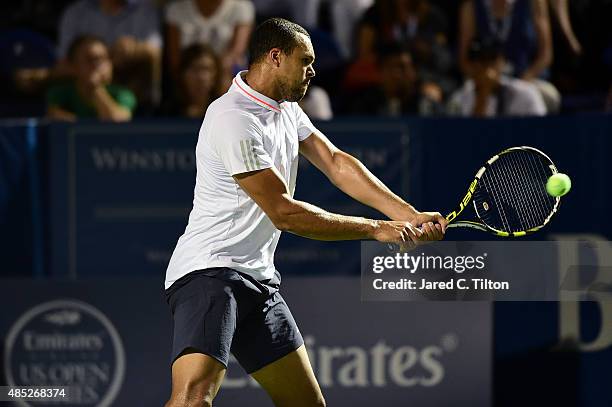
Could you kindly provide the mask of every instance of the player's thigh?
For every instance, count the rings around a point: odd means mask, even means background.
[[[311,366],[305,346],[303,345],[296,350],[260,369],[250,374],[266,391],[272,399],[276,407],[318,407],[325,406],[324,398]]]
[[[226,367],[216,359],[190,348],[185,350],[172,364],[172,394],[171,399],[168,405],[173,406],[193,405],[198,405],[205,400],[211,403],[218,391],[226,372]]]
[[[172,294],[169,300],[173,317],[172,382],[172,395],[168,406],[174,406],[209,405],[216,394],[223,378],[228,361],[232,339],[235,330],[237,311],[237,303],[232,285],[223,280],[203,275],[196,275]]]

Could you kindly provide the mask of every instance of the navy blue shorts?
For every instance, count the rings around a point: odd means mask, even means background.
[[[173,320],[173,342],[171,364],[175,361],[185,349],[192,348],[217,360],[227,367],[230,353],[234,355],[247,373],[252,373],[292,352],[303,344],[303,339],[287,305],[279,292],[280,276],[277,272],[272,280],[263,282],[229,268],[212,268],[192,272],[175,281],[166,291],[166,299],[171,308]]]

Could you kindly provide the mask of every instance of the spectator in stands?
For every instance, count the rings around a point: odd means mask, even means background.
[[[546,108],[541,95],[533,84],[527,81],[506,76],[502,73],[504,65],[503,45],[491,40],[485,42],[473,41],[468,52],[471,78],[464,85],[451,96],[448,109],[450,114],[479,117],[512,116],[528,116],[532,115],[541,116],[546,114]]]
[[[443,13],[435,6],[426,0],[378,0],[373,6],[366,11],[357,28],[356,61],[348,70],[346,85],[351,88],[359,87],[363,82],[377,82],[379,74],[375,68],[377,50],[381,45],[391,41],[401,43],[408,47],[421,78],[449,90],[452,86],[447,74],[452,66],[452,59],[447,44],[447,22]]]
[[[80,35],[93,35],[103,40],[109,48],[115,70],[115,78],[117,82],[129,87],[137,96],[142,105],[154,104],[159,101],[161,50],[162,41],[161,37],[158,12],[149,0],[78,0],[68,7],[63,14],[59,27],[59,58],[66,57],[69,46]]]
[[[166,10],[165,20],[167,24],[167,37],[166,41],[169,67],[172,78],[178,79],[181,50],[194,43],[202,43],[210,45],[220,57],[226,78],[231,78],[232,73],[244,67],[246,63],[246,53],[249,37],[254,24],[255,12],[251,2],[244,0],[180,0],[169,4]]]
[[[381,47],[380,68],[382,80],[380,84],[369,87],[355,95],[349,103],[349,113],[356,114],[389,116],[412,115],[416,114],[425,115],[437,114],[442,112],[442,95],[437,87],[432,87],[420,80],[411,55],[407,48],[398,43],[391,43]]]
[[[553,55],[551,32],[547,0],[465,0],[460,9],[459,20],[459,65],[464,74],[469,77],[473,76],[470,72],[471,68],[468,52],[471,43],[474,39],[493,40],[503,45],[503,51],[506,62],[505,72],[512,76],[530,81],[537,86],[544,99],[549,113],[557,113],[560,106],[560,94],[553,85],[543,80],[552,61]]]
[[[211,47],[203,44],[192,44],[183,50],[179,68],[180,76],[177,99],[163,110],[163,115],[180,116],[201,119],[210,103],[222,94],[220,78],[222,74],[221,62],[219,58]]]
[[[91,36],[82,36],[76,38],[70,46],[67,53],[69,63],[74,79],[68,83],[51,87],[47,93],[48,117],[55,119],[72,121],[78,118],[96,118],[107,121],[120,122],[130,120],[136,104],[136,99],[132,92],[125,88],[111,84],[113,67],[107,47],[101,39]]]

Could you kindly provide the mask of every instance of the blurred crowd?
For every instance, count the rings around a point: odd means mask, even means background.
[[[612,110],[612,0],[289,0],[28,0],[18,3],[6,2],[1,7],[3,29],[0,33],[0,53],[3,62],[0,72],[4,84],[0,98],[0,117],[45,117],[70,121],[83,117],[117,122],[139,117],[180,117],[201,118],[212,101],[227,90],[235,73],[246,68],[248,39],[255,25],[269,17],[283,17],[303,25],[310,33],[316,54],[315,69],[317,74],[301,106],[313,119],[326,120],[338,115],[423,116],[536,116]]]

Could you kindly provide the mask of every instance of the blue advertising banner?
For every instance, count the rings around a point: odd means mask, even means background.
[[[195,180],[195,147],[197,139],[198,124],[194,122],[181,122],[172,124],[138,124],[118,125],[80,124],[72,126],[53,125],[49,133],[52,138],[50,168],[52,201],[51,212],[52,233],[51,274],[76,276],[78,270],[80,275],[118,275],[133,274],[162,275],[177,239],[184,230],[191,205]]]
[[[168,309],[164,302],[160,280],[127,279],[119,280],[93,280],[86,282],[27,280],[3,280],[0,284],[0,301],[3,311],[0,315],[0,329],[3,343],[2,366],[3,386],[70,386],[71,402],[57,404],[68,406],[158,406],[170,392],[168,352],[171,323]],[[22,402],[20,406],[41,405]]]
[[[442,303],[399,304],[382,303],[370,304],[360,303],[358,278],[286,278],[283,282],[282,292],[290,306],[304,337],[314,369],[329,405],[341,407],[363,407],[375,404],[388,407],[460,405],[491,406],[492,305],[485,303],[446,304]],[[170,359],[171,317],[163,296],[161,279],[126,278],[120,279],[92,279],[76,282],[12,280],[3,280],[0,285],[0,335],[4,343],[2,372],[5,386],[69,386],[72,391],[72,402],[58,404],[68,406],[160,406],[166,401],[170,393]],[[249,406],[254,407],[272,406],[269,398],[242,370],[235,362],[230,363],[225,382],[215,403],[219,407]]]

